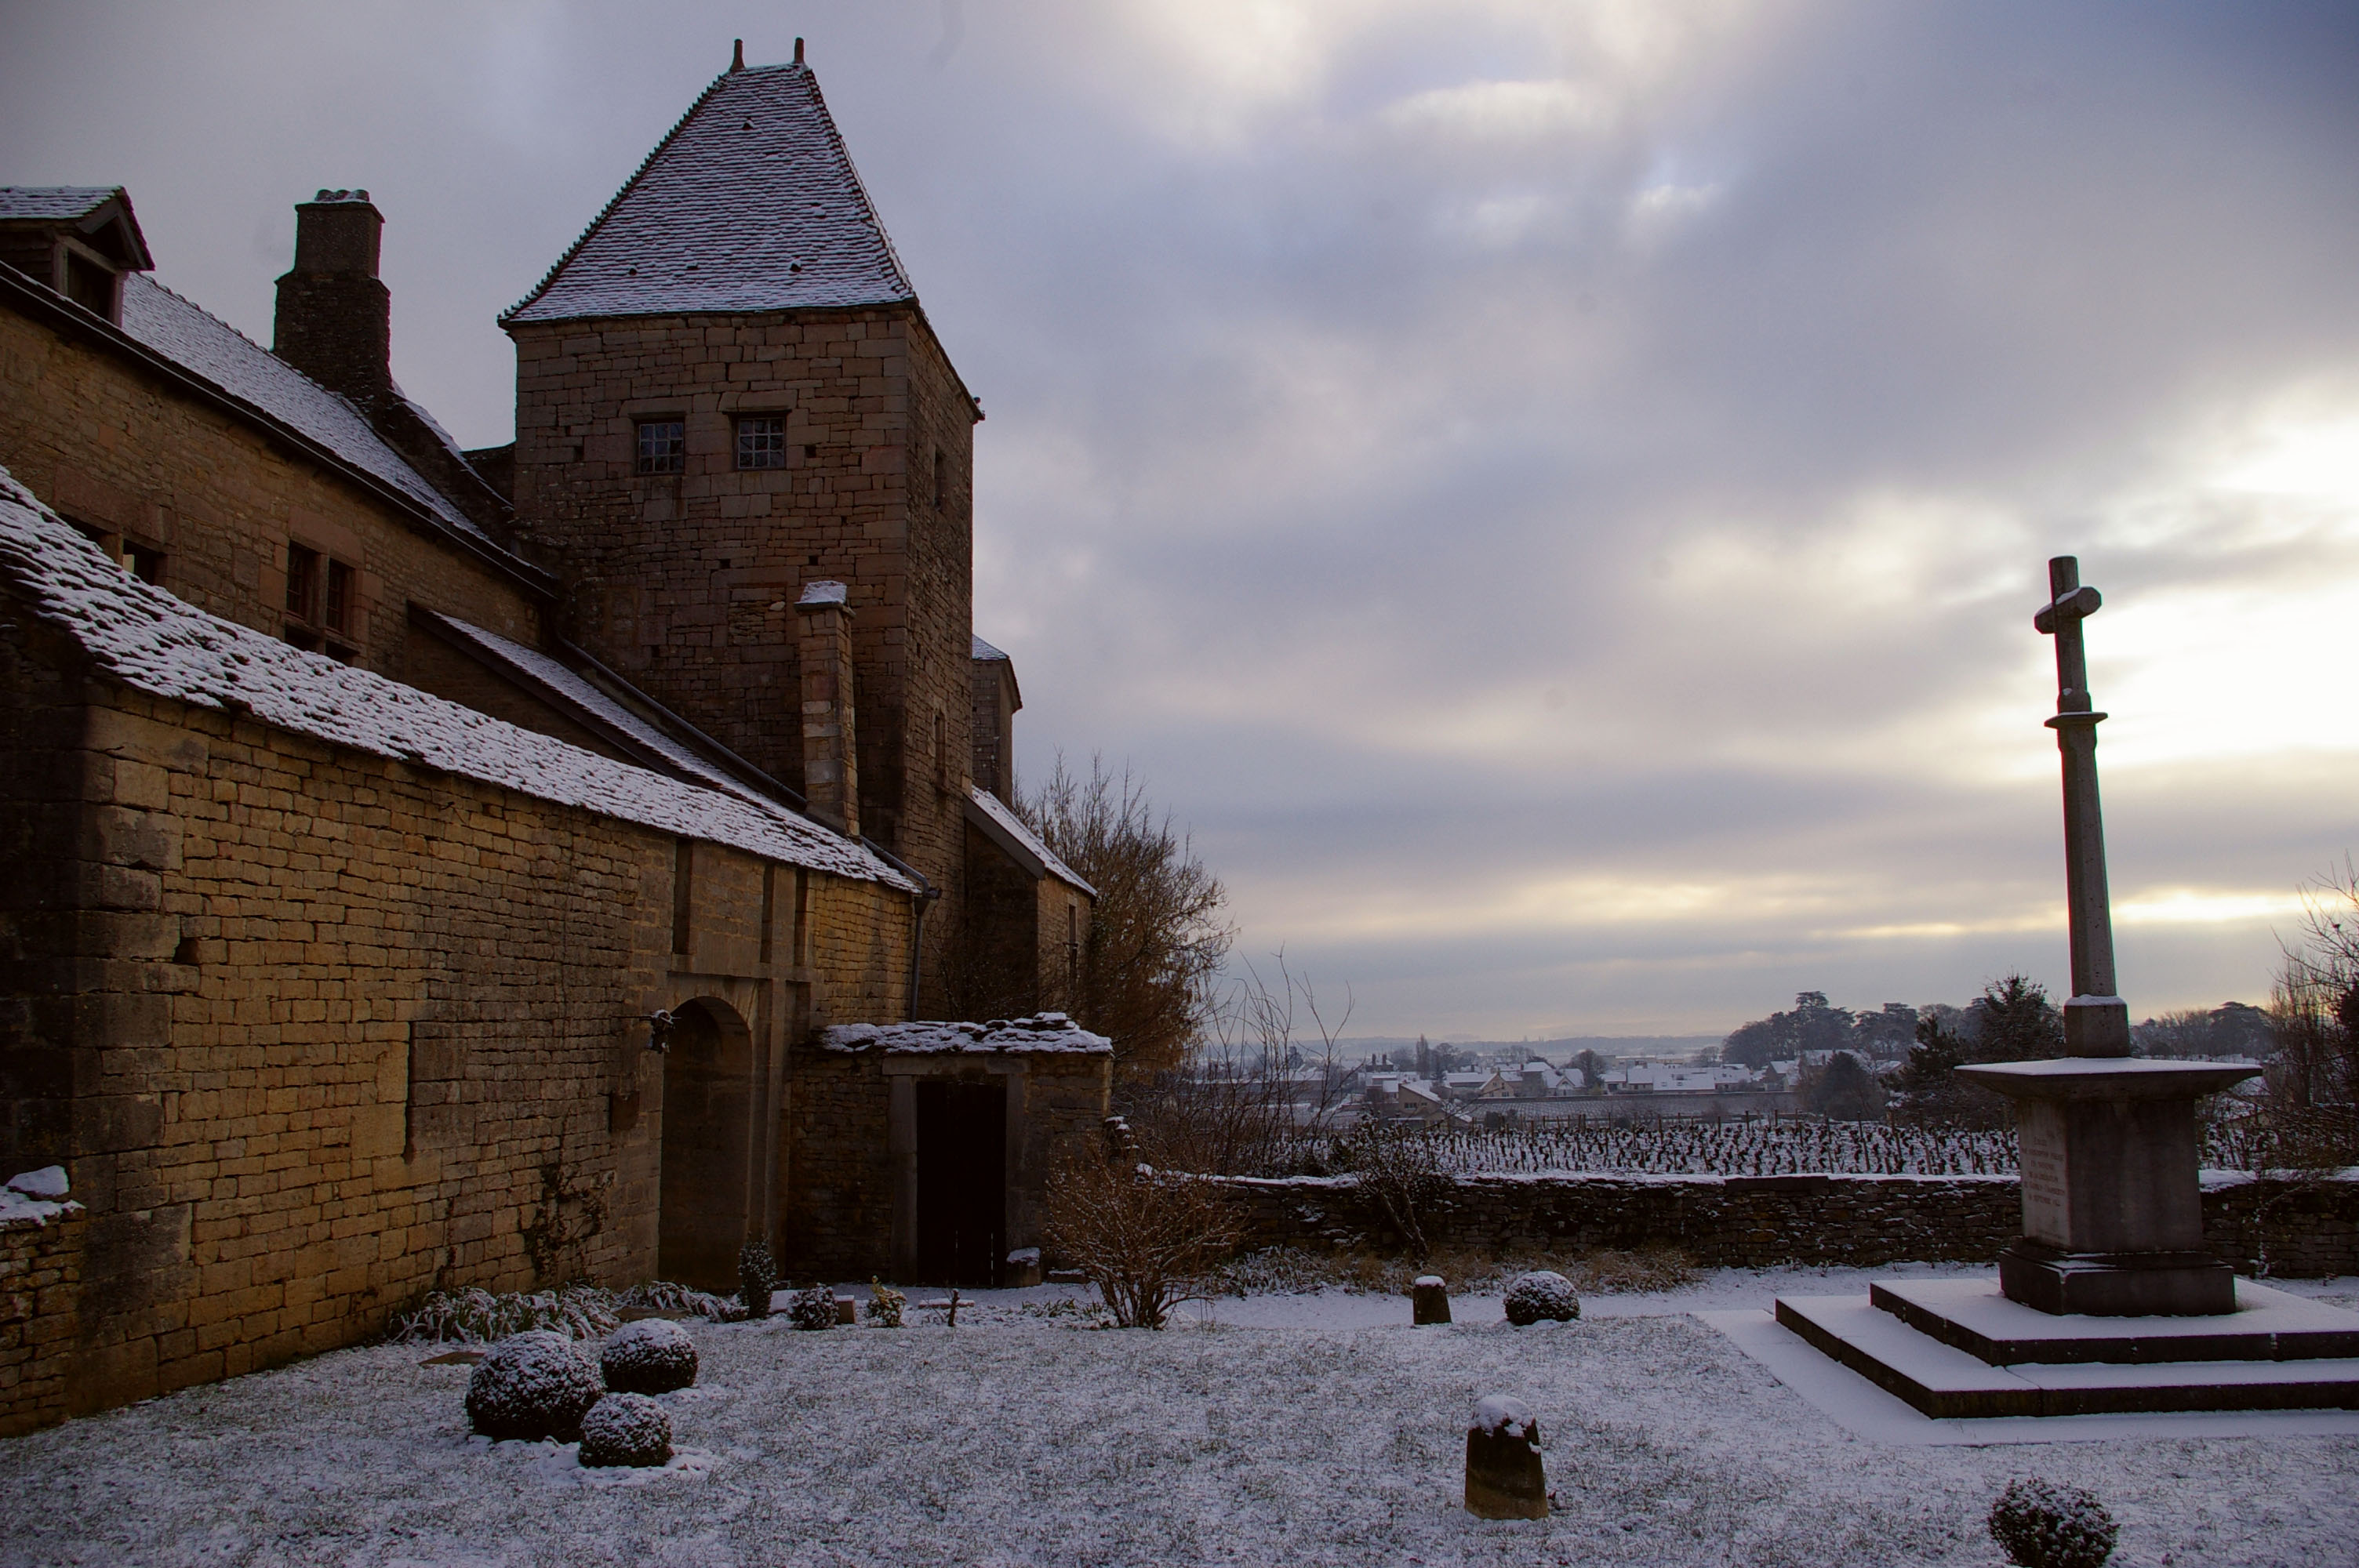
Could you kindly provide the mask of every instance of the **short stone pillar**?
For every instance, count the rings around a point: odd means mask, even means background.
[[[1445,1325],[1452,1322],[1446,1283],[1439,1275],[1423,1275],[1415,1280],[1412,1289],[1413,1325]]]
[[[1485,1519],[1547,1519],[1549,1504],[1537,1420],[1530,1409],[1516,1398],[1493,1394],[1478,1400],[1466,1436],[1464,1506],[1470,1512]]]

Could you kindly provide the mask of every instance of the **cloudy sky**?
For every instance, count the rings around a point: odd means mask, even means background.
[[[292,203],[320,186],[366,186],[385,211],[397,377],[470,445],[507,439],[514,360],[494,315],[525,292],[729,57],[782,60],[799,35],[941,338],[990,415],[978,438],[977,629],[1016,655],[1027,695],[1018,752],[1036,778],[1058,750],[1133,766],[1229,883],[1245,956],[1284,950],[1364,1032],[1503,1036],[1721,1031],[1816,988],[1850,1005],[1962,999],[2011,968],[2065,982],[2050,645],[2031,629],[2048,555],[2074,551],[2108,601],[2091,630],[2124,988],[2136,1013],[2262,996],[2300,887],[2359,844],[2359,14],[2347,5],[2247,6],[1192,0],[935,0],[604,7],[517,2],[456,6],[6,5],[0,83],[0,182],[127,184],[167,282],[266,342],[274,278],[291,254]]]

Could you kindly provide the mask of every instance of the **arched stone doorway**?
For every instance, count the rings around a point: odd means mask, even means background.
[[[703,1289],[725,1292],[736,1288],[738,1251],[748,1234],[751,1152],[756,1090],[750,1031],[735,1010],[718,999],[703,998],[680,1006],[663,1067],[658,1271],[662,1278]]]

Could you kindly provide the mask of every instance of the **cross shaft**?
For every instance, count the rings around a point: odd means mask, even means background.
[[[2064,1008],[2069,1052],[2078,1056],[2125,1056],[2130,1054],[2127,1007],[2117,993],[2096,759],[2096,725],[2108,716],[2094,709],[2087,676],[2082,622],[2101,607],[2102,595],[2079,582],[2077,557],[2054,557],[2049,563],[2050,601],[2034,615],[2035,628],[2055,639],[2059,687],[2056,716],[2045,722],[2057,731],[2062,770],[2072,992]]]

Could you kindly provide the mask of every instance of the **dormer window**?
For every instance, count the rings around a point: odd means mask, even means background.
[[[114,270],[70,248],[65,254],[64,293],[74,302],[111,321],[119,319],[118,297],[119,277]]]
[[[285,641],[309,651],[321,652],[349,664],[358,656],[357,572],[350,564],[300,545],[289,545],[287,578]]]
[[[27,275],[77,305],[111,322],[120,323],[122,277],[126,271],[146,271],[153,265],[125,192],[119,188],[75,187],[0,187],[0,262]]]

